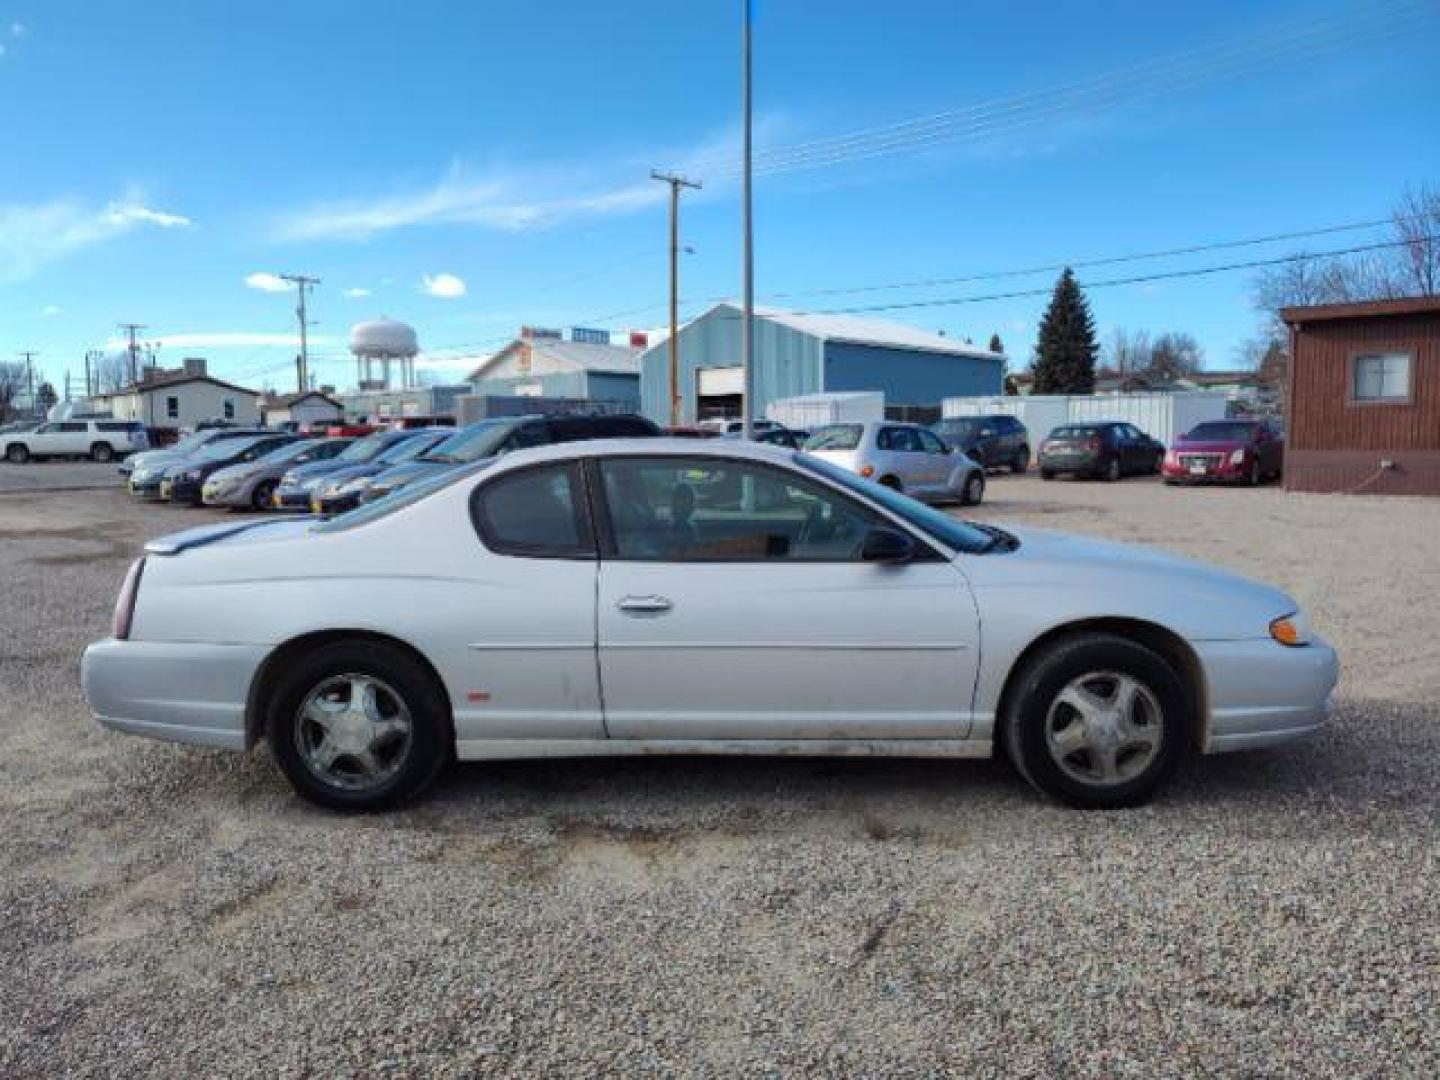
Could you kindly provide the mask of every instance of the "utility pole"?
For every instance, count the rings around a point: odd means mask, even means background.
[[[23,357],[26,368],[27,390],[28,401],[31,412],[35,411],[36,404],[33,367],[32,360],[39,352],[32,351],[20,351],[19,355]]]
[[[315,285],[320,283],[320,279],[296,274],[280,274],[280,279],[296,284],[298,297],[297,312],[300,334],[300,352],[297,376],[297,390],[303,393],[309,389],[308,343],[307,292]]]
[[[140,344],[138,340],[138,332],[146,328],[144,324],[122,323],[118,326],[128,334],[129,380],[132,385],[139,382],[140,365],[139,360]]]
[[[742,0],[742,235],[742,303],[741,354],[743,374],[742,417],[742,437],[748,441],[753,435],[754,376],[753,365],[753,306],[752,175],[751,29],[753,0]]]
[[[678,311],[679,197],[682,188],[700,189],[701,185],[698,181],[691,181],[680,175],[652,170],[651,178],[666,183],[670,186],[669,219],[669,326],[668,360],[670,399],[670,426],[675,427],[681,424],[681,394],[679,384],[678,339]]]

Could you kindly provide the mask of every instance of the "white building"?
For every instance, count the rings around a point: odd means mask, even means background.
[[[150,370],[136,383],[109,394],[100,395],[92,399],[92,406],[96,412],[107,412],[117,420],[137,420],[154,429],[192,428],[201,421],[222,419],[239,424],[258,424],[260,393],[208,376],[204,358],[186,358],[181,369],[169,371]]]
[[[261,399],[260,406],[262,422],[268,426],[275,426],[289,422],[294,423],[303,428],[313,424],[342,420],[344,410],[340,402],[323,391],[308,391],[306,392],[268,396]]]

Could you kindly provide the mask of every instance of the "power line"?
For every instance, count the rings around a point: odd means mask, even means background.
[[[757,156],[756,172],[768,174],[833,165],[920,149],[969,136],[1000,134],[1033,125],[1051,116],[1080,109],[1132,103],[1149,98],[1169,95],[1251,70],[1380,41],[1413,31],[1437,13],[1431,5],[1408,0],[1402,3],[1374,5],[1358,16],[1343,16],[1325,20],[1308,19],[1278,26],[1248,40],[1235,41],[1080,79],[1055,87],[987,101],[970,106],[765,151]],[[736,177],[739,163],[728,156],[697,164],[716,180]]]
[[[1081,283],[1086,290],[1206,275],[1294,263],[1316,258],[1339,257],[1407,246],[1413,243],[1440,240],[1440,234],[1338,249],[1180,270]],[[1049,295],[1054,287],[1043,287],[977,296],[944,298],[830,309],[823,309],[824,313],[849,314],[954,306],[990,301]]]

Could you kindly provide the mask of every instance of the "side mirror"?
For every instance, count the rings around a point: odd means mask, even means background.
[[[893,563],[901,563],[909,561],[914,555],[914,544],[908,536],[894,529],[882,527],[877,527],[869,530],[862,541],[861,556],[863,561]]]

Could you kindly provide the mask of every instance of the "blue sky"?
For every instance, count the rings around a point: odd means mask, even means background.
[[[345,329],[380,312],[413,322],[438,374],[500,343],[521,323],[654,327],[665,319],[665,204],[650,167],[681,168],[706,182],[684,201],[682,295],[699,300],[738,292],[738,3],[658,2],[507,4],[169,0],[0,0],[0,355],[35,348],[47,377],[82,371],[84,350],[104,346],[120,320],[146,323],[165,363],[205,354],[219,375],[288,387],[294,347],[293,297],[265,290],[269,273],[304,272],[323,278],[312,300],[320,379],[346,383]],[[1404,186],[1440,180],[1440,100],[1433,81],[1440,9],[1432,0],[1174,4],[1047,2],[971,5],[913,0],[759,0],[756,28],[756,285],[759,297],[960,276],[1382,218]],[[1103,336],[1114,327],[1189,330],[1203,343],[1209,366],[1226,366],[1256,325],[1243,273],[1094,290],[1091,299]],[[998,330],[1014,357],[1027,357],[1043,296],[891,312],[886,317],[982,342]],[[816,310],[1049,287],[1053,273],[1029,277],[776,299],[774,304]],[[1092,280],[1380,240],[1375,230],[1093,270]]]

